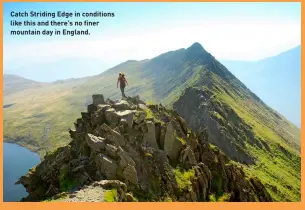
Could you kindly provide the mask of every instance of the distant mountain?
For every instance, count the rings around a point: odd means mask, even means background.
[[[300,128],[301,122],[301,48],[299,46],[273,57],[268,58],[255,62],[222,60],[221,62],[252,91],[262,99],[267,104],[282,114]]]
[[[3,75],[4,87],[4,94],[6,95],[20,91],[24,90],[25,89],[36,88],[45,86],[45,84],[41,83],[18,76],[9,74],[5,74]]]
[[[59,80],[63,80],[73,78],[80,78],[92,75],[95,75],[101,72],[106,70],[112,66],[110,63],[103,62],[101,58],[68,58],[70,59],[65,59],[41,61],[38,63],[28,63],[23,61],[15,63],[4,64],[4,73],[7,74],[17,75],[23,77],[30,78],[33,80],[41,82],[53,82]]]
[[[15,105],[4,109],[4,140],[15,142],[41,153],[67,144],[71,140],[67,131],[69,127],[75,127],[72,123],[79,113],[87,110],[87,105],[92,103],[92,94],[101,93],[114,100],[120,98],[120,92],[116,87],[118,72],[124,72],[130,85],[125,92],[130,96],[138,95],[149,103],[160,103],[176,110],[187,122],[194,131],[206,133],[210,142],[218,147],[230,158],[247,166],[247,173],[256,175],[267,188],[273,199],[277,201],[300,201],[300,130],[293,125],[277,112],[271,109],[198,43],[194,44],[186,49],[180,49],[162,54],[154,58],[140,61],[130,60],[114,67],[98,75],[80,79],[66,80],[50,84],[44,88],[26,89],[22,91],[5,95],[4,102]],[[219,184],[220,191],[224,186],[220,182]]]

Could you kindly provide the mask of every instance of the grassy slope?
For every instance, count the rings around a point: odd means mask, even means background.
[[[218,91],[216,98],[225,103],[229,104],[238,115],[248,124],[252,126],[252,129],[257,136],[266,141],[270,148],[271,152],[259,149],[250,145],[247,145],[247,149],[258,161],[258,165],[250,168],[249,171],[253,173],[260,178],[263,182],[268,187],[269,191],[276,200],[285,200],[300,201],[300,168],[299,145],[300,136],[297,135],[296,128],[288,122],[284,120],[275,119],[276,117],[271,113],[269,109],[262,104],[257,102],[254,100],[244,100],[232,91],[229,93],[234,97],[231,97],[223,91]],[[289,152],[288,156],[279,150],[279,145],[285,148]]]
[[[269,145],[270,151],[264,150],[247,143],[245,149],[257,160],[257,164],[246,168],[248,173],[257,175],[266,186],[269,192],[276,201],[300,201],[300,186],[301,182],[300,165],[300,131],[294,126],[277,113],[272,110],[259,100],[254,98],[250,92],[243,88],[232,88],[230,83],[216,74],[207,70],[202,66],[202,70],[196,75],[189,80],[189,84],[185,86],[201,89],[203,91],[209,90],[213,98],[210,102],[212,103],[211,107],[217,106],[221,109],[225,109],[225,107],[231,107],[244,122],[251,126],[254,133],[257,139],[261,139]],[[216,113],[215,117],[222,118],[224,125],[228,124],[232,123],[230,118],[222,117],[220,113]],[[177,96],[178,92],[173,92],[172,95]],[[225,125],[226,132],[230,132]],[[241,130],[238,135],[243,135]]]
[[[33,88],[39,88],[47,86],[47,84],[41,83],[27,79],[15,75],[5,74],[4,75],[4,82],[3,86],[4,90],[4,94],[6,95],[14,93],[24,89]]]

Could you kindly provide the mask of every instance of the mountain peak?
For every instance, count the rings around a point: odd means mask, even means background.
[[[201,50],[205,51],[205,50],[202,45],[198,42],[196,42],[192,44],[188,49],[189,50]]]
[[[198,42],[193,43],[190,47],[190,48],[194,47],[201,48],[203,49],[202,45]]]
[[[200,43],[196,42],[194,43],[188,48],[186,49],[193,54],[194,53],[199,54],[197,53],[201,54],[205,54],[208,53],[203,47]]]

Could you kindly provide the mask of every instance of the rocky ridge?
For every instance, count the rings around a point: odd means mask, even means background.
[[[189,128],[184,120],[174,111],[167,109],[161,105],[149,105],[140,100],[138,96],[119,101],[105,100],[102,94],[92,95],[93,103],[89,105],[87,112],[82,112],[81,117],[76,120],[74,130],[69,130],[72,141],[66,146],[58,148],[55,152],[46,155],[41,163],[31,170],[17,182],[24,185],[29,194],[23,201],[41,201],[53,198],[64,192],[68,198],[58,200],[67,201],[100,201],[104,200],[121,201],[213,201],[217,200],[226,201],[273,201],[263,185],[256,177],[247,177],[241,165],[234,162],[229,159],[215,147],[210,145],[207,140],[207,133],[203,131],[196,133]],[[97,196],[99,191],[101,198],[86,199],[93,189]],[[104,199],[103,192],[111,192],[114,197],[110,199]]]

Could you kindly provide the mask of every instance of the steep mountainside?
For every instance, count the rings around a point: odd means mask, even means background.
[[[120,99],[120,92],[116,87],[117,76],[119,72],[124,72],[131,87],[127,87],[126,95],[141,95],[144,101],[161,103],[167,107],[173,107],[187,122],[195,130],[205,130],[209,137],[209,141],[218,146],[229,157],[244,164],[248,164],[248,174],[255,173],[267,187],[274,200],[288,201],[300,201],[300,131],[278,113],[269,108],[254,94],[197,42],[188,48],[166,53],[149,60],[137,61],[127,61],[99,75],[82,79],[63,81],[51,84],[47,88],[35,89],[29,89],[5,96],[5,103],[14,105],[4,109],[4,128],[5,140],[16,142],[42,154],[45,151],[65,145],[71,141],[66,131],[73,126],[72,121],[92,102],[91,94],[98,92],[105,93],[105,97],[112,99]]]
[[[299,127],[301,122],[301,96],[301,47],[299,46],[273,57],[267,58],[256,62],[230,61],[220,61],[252,91],[261,98],[264,102],[284,115],[289,120]]]
[[[216,145],[226,154],[231,158],[245,164],[249,164],[249,172],[257,174],[266,185],[276,200],[300,200],[300,137],[299,130],[280,115],[268,107],[242,84],[222,65],[210,55],[205,55],[209,58],[210,62],[202,67],[202,70],[192,80],[191,85],[186,89],[178,100],[174,102],[173,107],[189,124],[195,130],[206,130],[208,134],[210,142]],[[198,55],[197,60],[201,60],[201,55]],[[194,53],[194,60],[196,56]]]
[[[204,134],[197,135],[187,126],[182,118],[174,112],[160,105],[147,105],[137,97],[119,101],[104,100],[103,95],[93,95],[93,104],[88,105],[88,112],[81,112],[82,117],[77,119],[75,123],[75,130],[69,130],[72,140],[67,146],[58,149],[53,153],[45,156],[44,161],[19,180],[26,188],[29,194],[23,201],[40,201],[44,200],[71,201],[192,201],[273,201],[260,181],[255,176],[247,176],[244,172],[243,167],[231,161],[216,148],[210,146]]]

